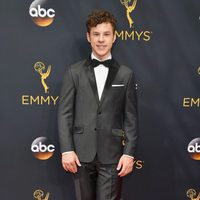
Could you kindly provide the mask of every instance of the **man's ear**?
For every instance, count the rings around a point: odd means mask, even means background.
[[[90,39],[90,35],[87,31],[87,39],[89,43],[91,42]]]
[[[114,32],[113,44],[115,42],[116,38],[116,34]]]

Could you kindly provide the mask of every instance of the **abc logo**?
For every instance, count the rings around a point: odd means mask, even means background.
[[[31,146],[31,150],[33,153],[33,154],[37,159],[42,160],[46,160],[53,156],[53,152],[55,151],[55,147],[52,143],[51,145],[50,143],[46,137],[38,137],[40,138],[36,138],[33,142]]]
[[[191,157],[195,160],[200,160],[200,138],[195,138],[197,139],[193,139],[189,144],[187,149],[190,154]]]
[[[32,18],[33,22],[39,26],[45,27],[48,26],[53,23],[55,15],[55,10],[51,8],[47,5],[47,0],[35,0],[31,5],[29,9],[29,13]],[[47,7],[49,8],[46,8]]]
[[[55,12],[54,10],[50,8],[51,9],[46,10],[39,5],[38,6],[37,8],[30,8],[29,13],[32,17],[44,17],[42,18],[47,17],[51,18],[55,17]]]

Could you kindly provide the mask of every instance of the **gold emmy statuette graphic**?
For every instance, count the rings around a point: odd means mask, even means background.
[[[48,91],[49,87],[47,85],[44,80],[50,75],[51,70],[51,66],[48,66],[48,68],[46,72],[44,72],[45,68],[45,67],[44,63],[40,62],[36,62],[34,66],[35,71],[39,73],[41,77],[41,82],[44,88],[45,93],[46,93],[50,92]]]
[[[197,192],[193,189],[189,189],[187,192],[187,197],[188,197],[192,200],[200,200],[200,192],[196,198],[195,199],[196,193]]]
[[[49,191],[46,195],[45,198],[41,198],[44,196],[44,192],[41,190],[35,190],[35,192],[33,194],[34,198],[38,200],[48,200],[49,198]]]
[[[125,6],[126,10],[126,15],[129,22],[130,27],[131,29],[134,22],[131,17],[130,14],[135,8],[137,3],[137,0],[133,0],[133,1],[132,5],[130,5],[128,4],[132,1],[130,0],[120,0],[120,3]]]

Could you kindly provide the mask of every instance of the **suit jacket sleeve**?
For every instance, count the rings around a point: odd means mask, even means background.
[[[136,87],[134,78],[134,74],[132,73],[127,85],[125,101],[124,118],[124,123],[125,139],[124,154],[129,155],[134,157],[136,146],[138,136],[137,131],[137,102]]]
[[[60,146],[61,153],[69,151],[74,151],[74,146],[73,142],[72,131],[74,115],[74,107],[75,95],[76,91],[75,86],[70,68],[71,67],[69,67],[66,72],[64,77],[63,84],[61,89],[59,105],[58,110],[58,130]]]

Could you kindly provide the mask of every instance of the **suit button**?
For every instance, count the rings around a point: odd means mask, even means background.
[[[96,131],[98,129],[95,128],[94,130]]]
[[[98,112],[99,116],[101,113],[102,112]]]

